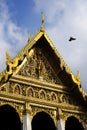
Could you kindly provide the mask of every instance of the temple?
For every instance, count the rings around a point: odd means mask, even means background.
[[[6,69],[2,72],[0,74],[0,129],[3,130],[7,130],[5,129],[12,130],[77,130],[75,129],[82,130],[87,130],[87,95],[84,91],[81,86],[80,75],[79,71],[76,77],[67,65],[64,60],[60,54],[56,49],[54,45],[47,34],[44,28],[44,17],[42,14],[42,24],[39,31],[38,31],[31,39],[29,34],[28,39],[28,41],[24,48],[12,59],[8,52],[6,52]]]

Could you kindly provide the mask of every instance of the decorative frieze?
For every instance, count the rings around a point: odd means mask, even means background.
[[[73,100],[75,99],[71,96],[73,95],[63,93],[63,90],[62,92],[54,91],[50,89],[50,90],[47,89],[42,86],[41,87],[30,85],[26,85],[19,83],[13,82],[9,82],[4,84],[2,84],[4,85],[0,87],[0,93],[9,93],[9,95],[16,94],[14,95],[21,96],[19,95],[24,96],[28,97],[26,98],[30,97],[33,98],[37,98],[41,100],[42,98],[42,100],[51,101],[55,103],[55,102],[58,103],[67,104],[76,105],[76,100]],[[77,105],[79,105],[78,103]]]
[[[27,57],[27,61],[26,62],[19,71],[18,74],[21,75],[34,78],[41,80],[43,80],[47,82],[53,83],[62,84],[62,83],[58,77],[57,76],[55,72],[54,71],[46,58],[39,48],[36,47],[36,48],[31,49]]]

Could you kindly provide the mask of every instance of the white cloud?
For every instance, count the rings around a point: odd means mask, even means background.
[[[35,9],[38,13],[39,12],[43,11],[45,14],[46,28],[47,32],[51,39],[55,44],[56,47],[59,51],[63,57],[65,61],[74,73],[76,74],[78,70],[82,73],[81,74],[82,87],[87,91],[87,88],[85,87],[87,83],[86,77],[87,77],[86,69],[87,65],[87,58],[86,60],[87,52],[87,35],[86,37],[87,31],[87,1],[85,0],[72,0],[74,1],[68,0],[47,0],[40,0],[38,1],[34,0],[35,4]],[[68,40],[70,36],[76,37],[77,39],[77,40],[70,43],[69,42]]]
[[[8,51],[9,51],[9,52],[12,57],[16,55],[14,54],[18,53],[16,52],[22,48],[26,40],[25,41],[26,36],[26,32],[25,30],[20,28],[16,23],[12,21],[11,16],[12,12],[11,11],[11,15],[8,9],[8,7],[5,2],[4,0],[0,0],[0,71],[2,71],[5,67],[5,52]]]

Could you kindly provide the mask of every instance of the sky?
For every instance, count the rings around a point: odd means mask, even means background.
[[[8,51],[10,56],[13,58],[18,52],[21,49],[26,45],[28,37],[28,33],[29,31],[32,38],[39,30],[41,25],[41,12],[44,12],[45,20],[45,30],[48,35],[58,51],[61,55],[67,64],[68,66],[75,75],[77,75],[78,71],[80,72],[81,76],[81,80],[82,88],[87,92],[87,64],[87,0],[37,0],[0,0],[0,72],[4,70],[6,66],[5,64],[6,60],[5,52]],[[72,36],[76,38],[76,40],[71,42],[68,41],[69,37]]]

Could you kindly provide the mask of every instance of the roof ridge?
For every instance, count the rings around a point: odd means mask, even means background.
[[[22,53],[23,55],[23,52],[27,47],[34,39],[40,32],[39,30],[29,41],[28,40],[26,45],[25,43],[25,45],[17,54],[13,59],[17,58],[15,57],[20,57],[21,58],[20,54]]]

